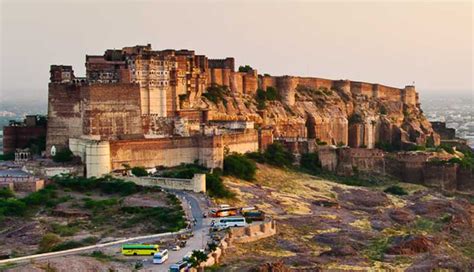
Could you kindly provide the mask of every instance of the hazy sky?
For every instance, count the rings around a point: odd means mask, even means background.
[[[102,54],[105,49],[151,43],[154,49],[183,48],[193,49],[199,54],[204,54],[211,58],[235,57],[237,65],[249,64],[262,73],[314,76],[335,79],[349,79],[373,82],[400,87],[414,82],[421,95],[443,91],[455,93],[473,91],[473,2],[435,2],[429,1],[407,2],[353,2],[223,1],[45,1],[1,0],[1,42],[0,99],[11,97],[29,97],[46,99],[50,64],[73,64],[76,75],[84,76],[85,54]]]

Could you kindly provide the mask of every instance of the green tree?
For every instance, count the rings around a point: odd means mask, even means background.
[[[13,198],[15,196],[13,192],[8,188],[1,188],[0,191],[0,199],[2,198],[6,199],[7,198]]]
[[[301,167],[306,170],[311,172],[312,173],[316,174],[321,172],[321,164],[317,153],[306,153],[301,155],[300,164]]]
[[[203,251],[197,250],[193,250],[191,257],[189,259],[189,263],[190,263],[192,267],[196,268],[197,267],[203,262],[207,261],[208,257]]]
[[[243,66],[239,66],[238,72],[239,71],[240,72],[249,72],[253,70],[253,68],[251,66],[247,65]]]
[[[276,89],[275,88],[270,86],[271,87],[267,87],[266,92],[266,99],[270,101],[277,100],[278,98],[278,93]]]
[[[287,150],[284,146],[279,143],[273,143],[267,147],[267,149],[264,154],[265,160],[268,163],[273,165],[282,167],[283,166],[287,166],[287,167],[291,166],[294,161],[294,157],[292,153]]]
[[[73,154],[69,148],[64,148],[59,151],[53,156],[53,161],[56,162],[68,162],[72,160],[73,158]]]
[[[135,176],[140,177],[144,176],[148,176],[148,173],[144,167],[136,166],[131,169],[132,174]]]
[[[224,175],[231,175],[235,177],[250,181],[254,179],[256,172],[257,168],[255,162],[240,154],[232,154],[224,157]]]
[[[44,252],[48,252],[50,251],[61,242],[61,238],[57,235],[52,233],[46,233],[42,238],[39,244],[39,251],[40,253]]]

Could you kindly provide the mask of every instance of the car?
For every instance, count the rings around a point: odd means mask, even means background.
[[[178,251],[182,248],[178,245],[176,245],[171,248],[173,251]]]

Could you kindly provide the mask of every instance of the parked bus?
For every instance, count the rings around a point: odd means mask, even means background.
[[[234,216],[238,214],[239,210],[238,208],[228,207],[229,208],[225,208],[211,209],[210,213],[209,213],[211,217],[219,217]]]
[[[214,223],[213,227],[219,229],[227,228],[232,227],[244,227],[247,225],[246,221],[244,217],[226,217],[228,218],[223,218],[219,219]]]
[[[265,219],[265,215],[264,212],[260,211],[249,211],[244,213],[243,212],[243,216],[247,219],[245,220],[258,221],[263,221]]]
[[[169,269],[169,272],[185,272],[188,267],[189,266],[187,262],[181,261],[171,265]]]
[[[122,246],[122,254],[128,256],[135,255],[133,256],[140,255],[153,255],[159,251],[159,246],[150,244],[151,245],[141,244],[125,244],[123,245]]]
[[[169,257],[167,248],[163,250],[158,252],[153,255],[153,263],[156,264],[161,264],[165,262],[168,258]]]

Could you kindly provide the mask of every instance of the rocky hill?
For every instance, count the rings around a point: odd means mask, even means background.
[[[408,86],[403,89],[392,88],[376,84],[360,83],[356,82],[323,80],[314,78],[259,76],[259,88],[256,93],[242,93],[230,91],[226,87],[218,86],[210,87],[203,96],[199,108],[209,110],[209,120],[243,120],[254,121],[261,127],[271,127],[275,137],[296,138],[311,138],[330,144],[347,144],[353,147],[367,147],[371,148],[381,143],[390,144],[399,148],[408,145],[431,145],[439,143],[439,137],[433,130],[430,123],[425,118],[418,102],[418,96],[413,86]]]
[[[418,271],[430,271],[436,268],[457,271],[468,271],[474,269],[474,232],[473,228],[474,210],[473,203],[461,198],[445,196],[435,191],[418,185],[398,183],[408,194],[404,195],[386,194],[383,190],[389,185],[372,187],[359,187],[349,186],[301,173],[260,164],[255,181],[249,182],[230,177],[225,177],[225,184],[236,193],[235,205],[254,205],[277,219],[278,224],[276,236],[250,244],[238,245],[225,256],[222,266],[226,271],[244,271],[258,267],[257,271],[267,271],[268,263],[275,263],[292,271],[322,271],[335,270],[366,271],[372,269]]]

